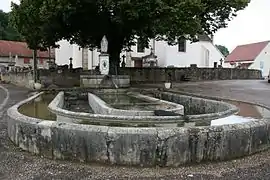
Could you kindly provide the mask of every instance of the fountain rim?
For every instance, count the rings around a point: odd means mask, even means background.
[[[176,123],[181,123],[187,120],[184,118],[187,117],[189,121],[190,120],[195,121],[208,120],[212,120],[230,116],[231,115],[236,114],[239,110],[237,107],[231,104],[223,102],[217,102],[222,104],[223,104],[229,107],[229,109],[225,111],[206,114],[193,115],[179,116],[124,116],[112,115],[94,114],[82,112],[76,112],[67,110],[60,107],[58,107],[59,101],[60,98],[64,98],[64,91],[60,91],[56,96],[49,105],[48,108],[51,112],[57,115],[60,115],[69,118],[85,120],[91,120],[91,122],[101,121],[99,119],[103,118],[107,120],[102,122],[104,122],[109,121],[107,122],[126,123],[153,123],[157,124]],[[211,100],[207,99],[209,101],[216,102],[218,101],[214,100]]]
[[[52,121],[54,120],[48,120],[31,117],[25,115],[19,112],[19,108],[23,105],[32,101],[41,95],[45,93],[46,92],[39,92],[28,98],[19,102],[11,107],[7,110],[7,115],[11,118],[15,118],[16,120],[32,124],[38,124],[45,121],[46,122],[52,122],[55,124],[63,125],[68,124],[81,127],[106,127],[115,129],[119,128],[122,129],[127,129],[125,128],[132,129],[210,129],[222,127],[232,127],[244,125],[254,125],[254,123],[261,122],[265,121],[270,122],[270,118],[255,119],[254,121],[241,123],[232,124],[228,124],[215,126],[205,126],[185,127],[168,127],[170,128],[164,127],[125,127],[105,126],[100,125],[82,124],[71,123]],[[269,107],[261,106],[260,104],[254,103],[249,102],[249,104],[265,108],[269,110],[270,110],[270,108]],[[247,103],[243,101],[239,101],[239,100],[235,102],[245,103]],[[225,99],[231,101],[235,101],[232,99]]]

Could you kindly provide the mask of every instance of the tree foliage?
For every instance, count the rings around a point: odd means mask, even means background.
[[[1,10],[0,11],[0,39],[3,40],[20,41],[22,40],[22,38],[20,34],[16,31],[16,29],[9,24],[9,15],[10,17],[9,13],[6,13]]]
[[[226,57],[229,55],[229,51],[228,48],[222,45],[216,45],[216,46],[222,54]]]
[[[110,62],[111,66],[110,73],[114,73],[115,66],[119,67],[119,54],[123,48],[128,48],[135,43],[138,38],[147,48],[150,39],[155,38],[158,40],[164,40],[171,44],[176,44],[179,37],[184,37],[191,40],[196,40],[198,34],[206,33],[210,35],[219,29],[226,26],[228,21],[234,16],[236,12],[246,7],[250,0],[169,0],[171,1],[163,0],[21,0],[20,9],[30,9],[35,12],[38,8],[39,15],[30,16],[28,21],[35,23],[35,27],[42,27],[45,37],[49,39],[58,39],[53,36],[65,39],[84,47],[95,48],[100,46],[100,41],[105,34],[109,43],[108,52],[110,56]],[[39,22],[41,18],[43,22]],[[56,33],[55,36],[52,32]]]
[[[49,24],[49,22],[47,21],[42,17],[41,10],[43,8],[43,4],[44,0],[21,0],[21,1],[20,5],[16,4],[17,3],[12,3],[12,10],[10,14],[10,22],[13,27],[15,27],[18,32],[22,35],[24,39],[27,43],[29,48],[35,50],[39,49],[42,50],[47,50],[45,49],[49,47],[55,45],[55,41],[57,41],[56,37],[52,31],[50,33],[49,29],[46,29]]]
[[[19,5],[15,3],[12,3],[12,10],[10,14],[10,21],[11,23],[23,37],[23,38],[27,43],[29,48],[33,50],[33,55],[34,77],[35,83],[38,79],[37,70],[37,50],[48,50],[46,49],[52,46],[55,46],[55,42],[58,40],[55,33],[46,27],[50,26],[48,21],[43,18],[41,13],[43,6],[44,0],[21,0]]]

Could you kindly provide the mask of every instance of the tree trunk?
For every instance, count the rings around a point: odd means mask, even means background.
[[[33,52],[33,68],[34,82],[36,83],[38,80],[37,63],[37,52],[36,48]]]
[[[51,47],[48,48],[49,56],[49,63],[51,63]]]
[[[117,45],[115,46],[111,45],[110,47],[110,44],[108,49],[109,59],[109,74],[112,75],[118,75],[120,64],[120,60],[121,46],[117,46]]]

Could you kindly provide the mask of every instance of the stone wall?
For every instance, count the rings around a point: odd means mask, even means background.
[[[100,75],[91,75],[90,73],[87,75],[84,74],[80,76],[80,85],[81,87],[98,88],[126,88],[130,87],[130,80],[129,76],[123,75],[113,76],[115,75],[110,76]],[[87,72],[89,71],[84,71]]]
[[[79,87],[80,85],[80,72],[76,71],[76,68],[74,71],[64,70],[59,71],[41,70],[38,71],[40,79],[41,84],[46,88],[51,86],[58,87],[66,87],[64,88],[73,87]],[[22,72],[11,72],[3,74],[3,80],[19,86],[23,86],[29,88],[33,88],[33,73],[30,71],[26,71]]]
[[[170,80],[174,82],[178,82],[182,81],[187,78],[193,81],[210,80],[220,80],[243,79],[262,79],[261,71],[257,70],[244,69],[226,68],[204,68],[191,67],[187,68],[120,68],[120,74],[129,75],[131,83],[159,83],[164,82]]]
[[[2,81],[7,82],[9,82],[18,86],[30,88],[33,88],[33,74],[30,72],[20,72],[16,73],[14,72],[10,72],[12,73],[7,73],[2,75]]]
[[[270,122],[268,119],[241,124],[228,125],[212,127],[164,128],[135,128],[117,127],[86,125],[63,123],[52,121],[48,121],[27,117],[18,112],[18,108],[23,104],[30,101],[35,97],[32,97],[10,108],[7,113],[8,131],[8,135],[12,142],[23,150],[54,159],[58,159],[71,160],[83,162],[95,162],[119,165],[149,166],[174,167],[186,164],[197,163],[209,161],[219,161],[232,159],[241,157],[265,150],[270,147],[269,135],[270,131]]]
[[[173,82],[179,82],[184,80],[187,78],[193,81],[208,80],[219,80],[242,79],[261,79],[261,71],[257,70],[241,69],[219,68],[201,68],[192,67],[188,68],[120,68],[120,75],[128,75],[131,77],[125,76],[119,76],[116,81],[117,87],[129,87],[129,83],[159,83],[164,82],[170,80]],[[60,71],[53,70],[39,70],[40,79],[44,87],[48,87],[52,85],[65,88],[77,86],[94,87],[100,87],[100,85],[96,86],[104,79],[97,75],[93,76],[96,72],[92,70],[84,71],[80,69],[75,69],[70,72],[68,69]],[[32,73],[28,71],[29,72],[12,72],[3,74],[3,80],[20,86],[24,86],[32,88],[32,84],[28,82],[33,81],[33,77]],[[89,85],[92,83],[94,85]]]

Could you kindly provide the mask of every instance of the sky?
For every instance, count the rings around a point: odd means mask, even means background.
[[[229,24],[227,28],[221,29],[215,34],[214,39],[214,43],[226,46],[231,52],[237,45],[270,40],[270,0],[251,0],[249,6],[243,10],[238,12],[238,16],[233,19]],[[10,11],[10,6],[11,0],[1,0],[0,1],[0,8],[6,12]],[[15,2],[19,2],[19,0],[12,0]]]

